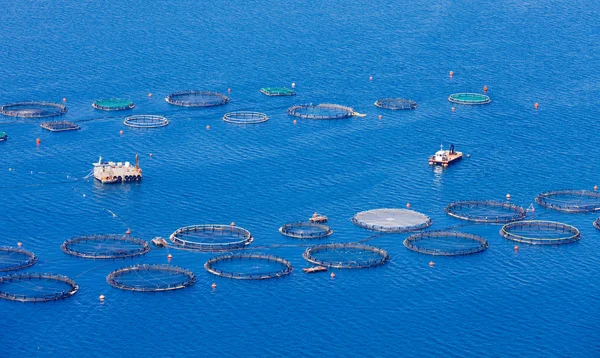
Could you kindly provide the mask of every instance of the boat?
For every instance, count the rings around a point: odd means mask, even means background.
[[[311,218],[309,220],[310,222],[315,223],[323,223],[328,221],[328,220],[327,216],[320,214],[319,214],[315,212]]]
[[[317,266],[313,267],[308,267],[301,269],[306,273],[313,273],[327,271],[327,267],[321,266]]]
[[[128,162],[103,162],[101,156],[97,163],[93,163],[94,168],[93,171],[94,178],[105,184],[124,182],[133,182],[142,180],[142,170],[139,166],[139,155],[136,155],[135,166],[133,166]]]
[[[429,158],[429,165],[440,165],[444,167],[448,167],[451,164],[462,159],[464,153],[455,151],[454,144],[450,144],[449,150],[444,150],[442,145],[440,145],[440,150],[435,153],[434,155]]]
[[[151,240],[151,241],[155,246],[160,247],[167,247],[167,242],[164,238],[160,237],[156,237]]]
[[[0,131],[0,142],[6,141],[8,139],[8,135],[4,132]]]

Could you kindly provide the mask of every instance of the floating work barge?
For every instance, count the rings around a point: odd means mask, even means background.
[[[164,238],[160,237],[156,237],[151,240],[151,241],[155,246],[160,247],[167,247],[168,243],[167,242]]]
[[[65,121],[54,121],[50,122],[43,122],[40,126],[44,129],[54,132],[58,132],[76,130],[80,129],[80,127],[74,123],[73,122]]]
[[[464,153],[455,151],[453,143],[451,144],[448,150],[444,150],[442,145],[440,146],[440,150],[435,153],[436,154],[429,158],[429,165],[442,165],[444,168],[451,164],[462,159]]]
[[[139,155],[136,155],[135,166],[133,166],[128,162],[123,163],[121,162],[103,162],[101,156],[97,163],[93,163],[94,168],[93,172],[94,178],[98,180],[104,184],[124,182],[130,182],[141,181],[142,177],[142,170],[139,166]]]
[[[323,266],[317,266],[313,267],[310,267],[301,269],[306,273],[313,273],[326,271],[328,270],[327,267]]]
[[[319,214],[315,212],[311,218],[309,220],[310,222],[315,223],[323,223],[328,221],[328,220],[327,216],[320,214]]]

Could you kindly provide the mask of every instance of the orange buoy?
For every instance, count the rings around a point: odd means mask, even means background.
[[[430,261],[429,264],[430,267],[434,267],[435,265],[436,264],[432,261]]]
[[[297,120],[293,120],[293,124],[297,124]]]
[[[381,120],[382,119],[382,115],[379,115],[378,118],[379,119]]]
[[[231,227],[235,227],[235,222],[231,222],[230,225]]]
[[[517,245],[514,246],[514,251],[518,251],[519,250],[519,246]]]
[[[449,74],[450,77],[453,77],[454,73],[453,71],[450,71]]]
[[[229,93],[231,93],[231,88],[228,88],[227,91]]]
[[[19,248],[22,247],[22,242],[18,242],[17,245]]]
[[[410,209],[411,205],[410,202],[407,202],[406,207],[408,209]]]
[[[100,301],[104,301],[105,299],[105,297],[102,293],[99,297]]]
[[[443,163],[443,167],[445,168],[448,167],[448,163]]]
[[[451,110],[453,113],[455,111],[455,107],[452,107]]]
[[[595,190],[593,191],[598,191],[598,187],[596,184],[593,189]]]
[[[208,130],[210,130],[210,125],[207,125],[206,128]]]
[[[216,283],[214,283],[210,286],[214,289],[217,287]]]
[[[126,232],[126,235],[130,235],[131,233],[130,229],[128,228]]]
[[[152,93],[148,93],[148,97],[152,97]]]
[[[154,155],[151,153],[149,153],[149,156],[152,157]]]
[[[511,195],[510,194],[506,194],[506,199],[509,200],[511,199]]]
[[[65,98],[63,98],[62,101],[65,102],[68,100]]]
[[[168,256],[168,259],[172,259],[172,254],[168,254],[167,258]]]
[[[488,91],[488,87],[485,85],[483,89],[485,93],[486,92]]]
[[[334,278],[336,276],[335,273],[332,272],[330,275],[331,278]]]
[[[534,105],[534,108],[537,109],[539,108],[539,103],[536,102]]]
[[[372,81],[373,77],[371,76],[370,75],[369,80]]]
[[[40,145],[41,141],[41,139],[39,138],[36,139],[36,144],[39,145]]]
[[[119,135],[121,135],[125,134],[124,133],[123,129],[122,131],[121,129],[119,133],[121,134]]]

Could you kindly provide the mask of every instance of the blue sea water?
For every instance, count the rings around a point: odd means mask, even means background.
[[[580,229],[583,238],[575,244],[547,247],[522,245],[516,254],[512,242],[501,238],[498,225],[464,225],[459,229],[486,237],[491,247],[485,252],[467,257],[433,257],[409,251],[401,244],[406,235],[381,236],[368,242],[391,253],[389,264],[372,270],[334,270],[335,274],[304,274],[303,248],[277,232],[283,223],[305,219],[317,210],[328,215],[334,234],[323,242],[353,242],[372,236],[349,221],[356,212],[383,207],[404,207],[407,202],[433,219],[432,229],[452,228],[462,223],[444,214],[447,202],[468,199],[502,199],[509,192],[514,202],[527,208],[539,192],[560,188],[590,189],[600,182],[597,164],[600,103],[600,45],[599,8],[594,1],[379,1],[274,2],[270,1],[47,1],[14,1],[3,5],[0,38],[0,102],[67,99],[66,120],[80,121],[81,131],[61,133],[44,132],[36,120],[0,118],[0,131],[7,131],[10,140],[0,144],[0,245],[15,245],[19,240],[41,260],[27,272],[54,272],[75,278],[81,290],[70,299],[44,305],[0,301],[0,356],[329,356],[600,356],[600,247],[600,232],[592,226],[595,214],[564,214],[536,208],[536,217],[568,223]],[[110,287],[104,279],[111,270],[134,263],[167,263],[167,250],[153,248],[148,255],[133,260],[93,261],[69,257],[58,248],[65,239],[82,234],[131,232],[144,239],[165,236],[184,225],[233,222],[253,232],[255,250],[290,260],[297,269],[287,278],[255,282],[221,279],[206,272],[202,266],[211,254],[170,250],[173,264],[193,270],[199,279],[195,286],[179,291],[151,294],[126,292]],[[139,152],[144,173],[143,184],[105,186],[83,178],[100,155],[114,161],[132,161]],[[130,97],[137,105],[130,113],[166,115],[171,125],[157,130],[133,130],[122,125],[124,114],[100,112],[90,107],[95,98]],[[292,104],[327,102],[347,105],[368,116],[335,121],[292,120],[284,111]],[[228,92],[232,101],[224,107],[189,109],[170,106],[163,99],[168,93],[189,88]],[[444,171],[427,166],[427,159],[444,142],[472,156]],[[271,119],[260,125],[238,126],[221,121],[223,113],[239,109],[264,111]],[[453,106],[446,98],[455,92],[481,92],[485,84],[493,103],[485,106]],[[386,111],[372,106],[375,99],[392,96],[411,98],[420,105],[415,111]],[[258,92],[261,87],[287,85],[296,82],[297,97],[269,98]]]

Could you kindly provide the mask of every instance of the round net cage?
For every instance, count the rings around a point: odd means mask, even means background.
[[[451,102],[459,104],[473,105],[486,104],[491,102],[490,98],[486,95],[474,93],[457,93],[449,96],[448,99]]]
[[[24,273],[5,276],[0,276],[0,298],[8,300],[23,302],[43,302],[54,301],[67,298],[72,296],[78,291],[79,287],[75,282],[66,276],[44,273]]]
[[[170,235],[170,240],[176,245],[182,248],[203,251],[226,251],[243,248],[250,244],[253,240],[253,237],[248,230],[231,225],[221,225],[208,224],[204,225],[195,225],[180,228]]]
[[[113,287],[124,290],[144,292],[156,292],[169,291],[186,288],[193,285],[196,281],[196,276],[189,270],[175,266],[165,265],[151,265],[145,264],[126,267],[118,269],[112,272],[107,276],[106,281]]]
[[[329,226],[321,224],[310,222],[295,222],[285,224],[279,228],[279,232],[283,235],[294,238],[303,239],[313,239],[322,238],[330,236],[333,232]]]
[[[305,105],[296,105],[288,108],[287,112],[289,115],[306,119],[326,120],[331,119],[339,119],[348,118],[354,115],[354,111],[352,108],[335,104],[320,104],[316,105],[309,104]]]
[[[307,248],[303,254],[303,258],[310,263],[320,266],[344,269],[356,269],[373,267],[384,264],[391,259],[385,250],[372,246],[356,243],[331,243],[327,244],[318,245]]]
[[[19,270],[32,266],[37,262],[37,257],[31,252],[18,248],[4,247],[0,247],[0,272],[3,272]]]
[[[283,258],[271,255],[247,253],[243,254],[235,254],[219,256],[212,258],[206,262],[204,266],[207,271],[215,275],[227,278],[245,280],[262,280],[282,277],[288,275],[293,271],[293,267],[291,263]]]
[[[596,229],[600,230],[600,218],[597,218],[593,223],[593,225]]]
[[[95,109],[107,111],[113,111],[126,110],[134,108],[135,104],[130,100],[124,99],[113,98],[109,99],[104,99],[95,101],[92,105]]]
[[[373,104],[380,108],[394,110],[412,110],[417,108],[417,103],[411,100],[400,98],[382,98],[384,99],[379,99]]]
[[[5,104],[0,107],[0,114],[7,116],[29,118],[43,118],[64,115],[67,111],[66,106],[57,103],[47,102],[40,102],[33,101],[29,102],[20,102]]]
[[[180,91],[168,95],[165,99],[168,103],[179,106],[190,107],[209,107],[223,105],[229,102],[229,98],[223,94],[207,91]]]
[[[64,241],[60,249],[67,254],[82,258],[97,259],[116,259],[136,257],[148,253],[150,249],[149,244],[145,241],[137,238],[121,235],[108,235],[101,234],[97,235],[92,235],[80,236]]]
[[[539,194],[535,199],[536,202],[543,207],[564,212],[573,213],[592,212],[600,210],[600,193],[584,190],[557,190]]]
[[[411,235],[403,241],[404,246],[410,250],[425,254],[445,256],[452,256],[473,254],[484,251],[489,247],[489,243],[483,238],[479,236],[471,234],[451,231],[429,231]]]
[[[482,223],[506,223],[524,219],[527,214],[524,208],[507,202],[495,201],[458,201],[450,203],[446,206],[445,211],[448,215],[459,219],[464,220]]]
[[[155,115],[136,115],[130,116],[125,118],[124,123],[126,126],[136,128],[155,128],[167,126],[169,122],[166,117]]]
[[[540,244],[544,245],[561,244],[571,243],[580,239],[580,233],[578,229],[570,225],[558,222],[533,220],[535,221],[520,221],[509,223],[503,226],[500,233],[504,238],[515,241],[531,244]]]
[[[254,124],[266,122],[269,119],[266,114],[258,112],[244,111],[236,111],[227,113],[223,116],[223,120],[226,122],[238,124]]]
[[[356,225],[371,230],[394,233],[415,231],[423,229],[432,225],[431,219],[427,216],[421,213],[407,209],[385,209],[375,209],[357,213],[351,220]]]

